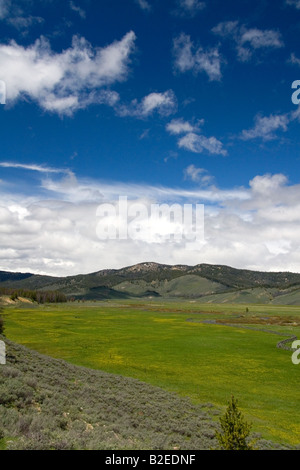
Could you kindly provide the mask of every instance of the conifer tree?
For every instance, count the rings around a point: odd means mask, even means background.
[[[247,440],[250,434],[251,428],[251,424],[247,423],[238,407],[238,400],[232,396],[225,413],[220,419],[220,421],[222,432],[216,432],[216,436],[221,450],[254,450],[253,443],[248,443]]]

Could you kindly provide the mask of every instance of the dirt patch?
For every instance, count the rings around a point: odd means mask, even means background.
[[[0,299],[0,303],[3,305],[8,305],[15,304],[15,300],[14,302],[9,296],[1,296]]]
[[[8,296],[1,296],[0,299],[0,304],[3,305],[15,305],[18,303],[27,303],[32,304],[33,302],[29,299],[21,297],[15,300],[13,300]]]
[[[19,297],[18,300],[23,303],[27,303],[31,304],[33,303],[30,299],[21,297]]]

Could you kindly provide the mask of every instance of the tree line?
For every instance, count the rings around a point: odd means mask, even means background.
[[[21,297],[28,299],[32,301],[40,304],[47,303],[60,303],[67,302],[67,298],[66,295],[58,291],[41,291],[22,289],[18,289],[6,288],[2,287],[0,290],[0,295],[6,295],[10,297],[14,301]]]

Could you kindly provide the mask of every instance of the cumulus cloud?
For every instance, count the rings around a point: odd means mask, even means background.
[[[207,137],[203,135],[199,135],[192,132],[187,134],[178,141],[178,146],[185,149],[195,153],[202,153],[205,149],[208,153],[222,155],[224,156],[227,155],[227,151],[223,147],[223,143],[214,137]]]
[[[166,128],[169,133],[173,135],[178,135],[183,133],[187,133],[191,132],[198,131],[200,126],[204,123],[204,120],[199,120],[198,119],[197,124],[194,125],[187,121],[182,120],[184,119],[178,118],[180,119],[174,119],[169,123],[167,124]]]
[[[286,132],[291,118],[288,114],[277,115],[266,116],[257,115],[255,118],[255,123],[254,127],[248,130],[243,130],[241,136],[242,140],[248,140],[261,138],[264,141],[268,141],[273,140],[277,137],[276,132],[281,131]]]
[[[165,92],[155,92],[151,93],[143,98],[140,102],[136,99],[132,101],[129,105],[119,105],[116,110],[120,116],[133,116],[139,118],[144,118],[149,116],[156,112],[162,116],[168,116],[176,111],[177,107],[177,100],[175,95],[172,90],[168,90]]]
[[[226,149],[223,148],[223,143],[213,136],[211,137],[207,137],[201,134],[199,134],[200,130],[200,126],[204,125],[204,120],[198,120],[196,124],[192,124],[189,122],[182,119],[175,119],[167,124],[166,129],[171,135],[176,135],[185,134],[181,137],[180,137],[177,143],[178,147],[190,151],[194,153],[201,153],[205,151],[211,154],[216,154],[225,156],[227,153]]]
[[[1,188],[0,220],[0,269],[63,275],[95,271],[99,269],[120,267],[148,260],[172,264],[181,263],[194,265],[202,262],[224,264],[242,268],[265,270],[287,270],[300,272],[300,224],[299,216],[300,184],[290,184],[287,177],[282,174],[268,174],[255,176],[246,187],[223,189],[211,186],[189,190],[177,188],[138,185],[85,180],[67,174],[52,173],[45,179],[41,171],[41,184],[44,190],[44,198],[34,195],[34,187],[30,197]],[[165,239],[164,237],[172,227],[166,213],[159,219],[148,219],[153,203],[170,205],[170,201],[183,209],[183,204],[205,204],[204,240],[191,243],[184,239]],[[108,221],[99,210],[105,202],[111,208],[120,209],[120,195],[127,198],[129,214],[127,220],[116,212],[110,222],[123,233],[128,223],[135,221],[142,231],[123,239],[99,238],[99,229]],[[204,170],[191,165],[186,168],[186,176],[195,180],[209,174]],[[143,230],[150,224],[154,230],[153,238],[142,238]]]
[[[284,47],[280,32],[273,30],[261,30],[257,28],[248,28],[244,25],[239,25],[239,21],[228,21],[220,23],[215,27],[212,30],[215,34],[233,41],[236,47],[238,59],[244,62],[249,61],[252,57],[255,51],[260,50],[275,49]]]
[[[176,71],[183,73],[190,71],[196,74],[201,72],[206,73],[210,81],[220,81],[222,77],[221,66],[224,61],[217,47],[213,47],[205,50],[202,46],[196,47],[189,36],[183,33],[176,38],[175,39],[173,45],[174,65]]]
[[[279,190],[283,186],[287,185],[288,181],[287,177],[282,174],[276,174],[274,175],[268,174],[261,176],[257,176],[251,180],[249,184],[253,191],[254,195],[260,195],[264,197],[268,196],[274,192]]]
[[[20,46],[13,40],[8,45],[0,44],[0,67],[2,71],[2,78],[7,86],[7,102],[14,102],[27,96],[40,105],[43,109],[61,114],[71,114],[78,109],[85,107],[92,102],[100,102],[112,92],[105,91],[101,88],[126,80],[129,72],[130,57],[134,49],[136,34],[132,31],[125,35],[122,39],[102,48],[93,48],[85,38],[74,36],[72,42],[72,46],[58,54],[52,51],[48,40],[42,37],[33,44],[27,47]]]

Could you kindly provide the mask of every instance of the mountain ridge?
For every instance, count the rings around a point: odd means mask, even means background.
[[[289,302],[289,295],[292,294],[293,302],[300,303],[300,273],[284,272],[267,272],[235,268],[224,265],[215,265],[203,263],[192,266],[181,264],[174,265],[162,264],[148,261],[117,269],[105,269],[87,274],[78,274],[74,276],[57,277],[28,273],[15,273],[7,271],[0,271],[0,287],[6,287],[20,289],[51,290],[60,291],[66,294],[69,298],[93,300],[100,300],[108,298],[151,297],[163,297],[191,299],[200,298],[213,302],[219,300],[225,302],[234,299],[238,301],[253,301],[257,300],[272,301],[281,296],[285,296],[285,301]]]

